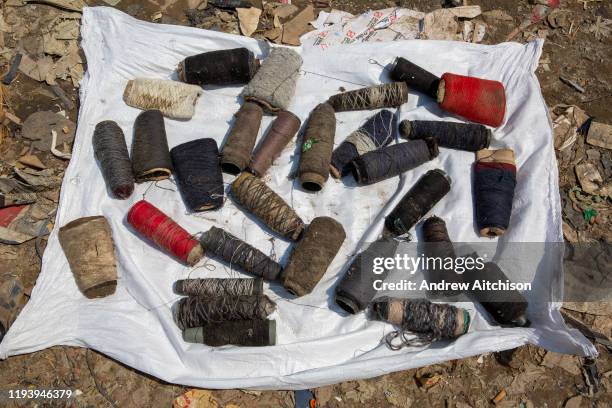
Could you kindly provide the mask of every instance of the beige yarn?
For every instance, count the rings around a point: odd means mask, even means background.
[[[199,96],[202,94],[202,90],[199,86],[187,84],[170,80],[141,78],[128,81],[124,92],[123,98],[127,105],[144,110],[153,109],[157,109],[161,111],[164,116],[174,119],[191,119],[195,112],[195,105]]]

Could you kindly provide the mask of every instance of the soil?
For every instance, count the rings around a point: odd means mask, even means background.
[[[447,362],[443,364],[395,373],[368,380],[346,382],[313,390],[320,407],[490,407],[493,399],[504,389],[506,395],[495,405],[505,407],[612,407],[612,360],[609,350],[598,344],[597,370],[602,375],[598,390],[590,388],[581,358],[571,356],[561,356],[530,345],[514,350]],[[546,103],[551,109],[558,105],[576,105],[597,121],[612,124],[611,60],[612,52],[612,35],[596,37],[592,29],[597,21],[612,18],[612,6],[609,0],[562,0],[559,8],[547,19],[518,34],[513,41],[525,42],[536,37],[545,38],[544,48],[537,74]],[[189,388],[165,383],[134,370],[94,351],[72,347],[54,347],[49,349],[0,361],[0,390],[32,388],[68,388],[76,391],[77,396],[69,402],[40,402],[38,406],[107,406],[166,407]],[[238,33],[238,26],[233,12],[210,7],[203,11],[187,12],[188,0],[122,0],[115,7],[143,20],[189,25]],[[65,111],[71,120],[77,122],[78,92],[69,80],[59,80],[58,84],[76,105],[68,111],[48,85],[31,79],[20,73],[11,85],[4,87],[4,106],[22,120],[39,110]],[[533,5],[523,0],[470,0],[469,4],[480,4],[484,13],[480,18],[487,24],[487,34],[483,42],[490,44],[503,42],[509,33],[530,15]],[[208,403],[202,407],[295,407],[295,393],[287,391],[256,392],[236,390],[216,390],[206,394]],[[9,248],[15,255],[0,263],[0,279],[16,275],[20,277],[28,293],[35,284],[45,243],[44,239],[31,241]],[[41,27],[55,9],[42,3],[22,6],[18,12],[26,16],[26,33],[17,41],[5,33],[5,47],[31,49],[39,47]],[[368,10],[396,6],[428,11],[441,7],[438,0],[358,1],[335,0],[332,8],[358,13]],[[9,135],[0,139],[0,175],[10,174],[14,161],[30,144],[20,136],[19,126],[11,125]],[[580,233],[587,238],[609,242],[611,233],[609,211],[604,211],[592,222],[580,226]],[[593,329],[612,337],[612,316],[566,311]],[[578,182],[572,166],[560,166],[560,193],[564,198]],[[68,163],[48,153],[36,152],[37,156],[50,168],[62,171]],[[601,163],[610,162],[611,151],[597,148],[601,162],[593,163],[609,181],[609,174]],[[584,145],[584,135],[580,135],[572,153],[573,162],[592,146]],[[560,77],[567,78],[584,88],[583,93],[561,81]],[[563,216],[579,219],[583,216],[570,206]],[[57,190],[44,193],[47,200],[57,203]],[[33,406],[28,401],[13,401],[7,406]],[[104,1],[96,0],[87,4],[109,6]],[[507,17],[501,18],[492,10],[502,10]],[[4,70],[8,69],[8,61],[0,57]],[[299,6],[307,4],[301,0],[292,2]],[[11,6],[3,5],[5,14]]]

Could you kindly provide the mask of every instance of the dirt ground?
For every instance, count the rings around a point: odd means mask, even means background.
[[[352,381],[313,390],[319,407],[489,407],[500,391],[506,394],[495,406],[510,407],[612,407],[612,360],[609,350],[597,343],[599,354],[595,364],[602,380],[594,387],[582,360],[577,357],[557,355],[534,346],[525,346],[510,352],[495,353],[392,374],[363,381]],[[525,42],[537,37],[545,38],[544,50],[537,73],[545,100],[555,118],[573,104],[598,122],[612,123],[611,27],[612,7],[610,0],[562,0],[561,5],[544,20],[518,33],[514,41]],[[36,353],[13,357],[0,362],[0,390],[31,388],[71,388],[79,395],[68,405],[77,407],[104,406],[167,407],[188,388],[158,381],[91,350],[67,347],[56,347]],[[560,193],[564,201],[563,214],[568,239],[611,241],[610,200],[598,202],[599,213],[587,221],[585,204],[572,194],[578,184],[574,166],[582,161],[591,162],[609,183],[612,171],[611,151],[586,144],[580,133],[575,143],[563,152],[558,152],[560,179]],[[78,90],[70,79],[58,79],[58,84],[74,106],[59,97],[49,85],[20,73],[12,84],[3,87],[4,108],[23,120],[36,111],[65,111],[69,119],[76,122],[78,110]],[[239,33],[235,14],[210,7],[200,12],[188,12],[189,5],[197,2],[182,0],[122,0],[115,7],[140,19],[201,27]],[[20,49],[32,54],[40,51],[41,32],[57,11],[54,7],[38,3],[19,6],[20,1],[4,1],[2,22],[5,50]],[[488,25],[483,43],[499,43],[530,14],[533,6],[526,1],[502,0],[469,0],[469,4],[480,4],[484,13],[479,18]],[[17,275],[29,293],[36,280],[45,240],[37,239],[13,246],[0,245],[0,279]],[[202,407],[296,407],[295,394],[287,391],[259,392],[235,390],[199,390]],[[0,175],[10,175],[17,158],[30,151],[30,142],[22,137],[20,125],[10,124],[8,133],[0,137]],[[335,0],[332,4],[334,8],[354,13],[395,6],[431,11],[440,7],[439,0],[360,1]],[[587,308],[564,311],[605,336],[612,337],[612,317],[609,313]],[[60,178],[68,162],[48,152],[35,152],[39,159]],[[51,216],[58,197],[56,188],[39,195],[40,204]],[[22,28],[13,32],[3,29],[15,19],[15,14],[23,21]],[[8,70],[9,62],[4,52],[0,57],[3,72]],[[65,406],[64,402],[43,402],[38,406]],[[568,79],[581,87],[581,92],[559,78]],[[108,5],[100,0],[86,2],[90,5]],[[14,406],[31,406],[24,402],[13,402]],[[300,7],[305,1],[294,2]],[[261,36],[262,28],[254,34]]]

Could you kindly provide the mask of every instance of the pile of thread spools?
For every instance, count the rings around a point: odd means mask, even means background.
[[[177,281],[173,290],[182,297],[173,307],[175,320],[186,341],[211,345],[267,346],[275,344],[275,322],[267,319],[276,305],[263,294],[262,280],[279,282],[291,293],[300,297],[313,291],[346,239],[342,225],[328,216],[315,217],[307,226],[292,207],[261,179],[299,131],[302,122],[289,108],[303,60],[292,48],[274,47],[263,63],[245,48],[215,51],[191,56],[180,62],[177,70],[180,81],[140,78],[129,80],[123,95],[126,104],[144,110],[136,117],[130,153],[122,130],[114,121],[102,121],[96,126],[91,143],[109,192],[117,199],[126,199],[133,193],[135,183],[160,181],[173,175],[186,207],[191,212],[213,211],[224,205],[223,172],[236,176],[230,187],[230,197],[243,209],[259,219],[274,234],[295,243],[284,267],[257,249],[220,228],[214,226],[197,238],[143,198],[125,212],[133,231],[184,264],[194,266],[205,254],[257,278],[253,279],[189,279]],[[313,108],[303,131],[297,176],[304,191],[319,192],[331,175],[336,178],[352,175],[359,185],[369,185],[404,173],[436,157],[439,147],[477,152],[474,170],[476,219],[482,236],[500,236],[508,227],[517,175],[512,150],[487,150],[493,132],[481,124],[427,121],[402,121],[398,132],[407,141],[393,144],[396,126],[395,115],[389,110],[407,102],[409,87],[434,97],[444,110],[496,128],[502,123],[505,112],[505,91],[500,82],[446,73],[440,78],[399,57],[390,71],[394,82],[337,94]],[[361,260],[370,256],[393,256],[395,244],[449,192],[452,180],[439,168],[423,175],[386,218],[383,236],[355,259],[336,289],[336,303],[353,314],[371,307],[372,317],[401,326],[393,335],[412,345],[407,335],[417,333],[420,342],[455,337],[466,332],[470,321],[468,312],[449,305],[432,303],[425,299],[413,300],[391,299],[372,301],[375,291],[371,282],[372,271],[363,270]],[[60,229],[60,240],[81,291],[92,298],[113,294],[117,280],[112,238],[107,220],[100,216],[76,220]],[[163,118],[191,119],[203,85],[227,86],[244,84],[243,101],[221,152],[213,138],[196,139],[169,149]],[[380,109],[334,149],[337,113],[346,111]],[[524,310],[502,310],[487,293],[478,299],[503,324],[524,324]],[[442,219],[427,220],[435,228],[428,238],[450,244]],[[254,148],[264,113],[276,116],[255,152]],[[104,250],[95,254],[85,249],[88,237],[98,237]]]

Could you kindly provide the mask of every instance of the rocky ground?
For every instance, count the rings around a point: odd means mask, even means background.
[[[36,280],[45,243],[44,231],[52,227],[61,179],[68,162],[61,154],[70,150],[78,109],[78,81],[87,65],[78,49],[79,0],[61,1],[63,9],[37,1],[6,0],[3,5],[0,23],[0,71],[7,72],[17,50],[24,55],[16,79],[1,88],[3,129],[0,135],[0,191],[7,193],[15,176],[36,195],[36,202],[30,205],[24,218],[28,224],[13,239],[25,241],[17,245],[0,245],[0,281],[18,277],[29,294]],[[560,193],[563,200],[564,235],[568,241],[611,241],[610,198],[612,163],[611,150],[588,142],[583,125],[588,119],[604,124],[612,124],[611,35],[612,6],[608,0],[565,0],[542,20],[530,25],[520,23],[532,16],[534,5],[522,0],[469,0],[470,5],[481,5],[483,13],[475,19],[486,24],[486,34],[482,42],[492,44],[504,41],[514,31],[514,41],[525,42],[538,37],[546,40],[537,75],[553,121],[560,176]],[[599,356],[594,364],[600,380],[594,381],[588,362],[572,356],[561,356],[532,346],[392,374],[368,380],[348,382],[312,390],[320,407],[392,406],[403,407],[484,407],[492,405],[514,407],[612,407],[612,360],[609,349],[598,343]],[[0,361],[0,389],[33,388],[68,388],[79,391],[70,406],[158,406],[181,405],[186,399],[174,400],[185,393],[204,407],[299,407],[305,394],[283,391],[270,392],[194,390],[160,382],[88,349],[56,347],[44,351]],[[189,0],[108,1],[90,0],[88,5],[110,5],[143,20],[194,26],[241,34],[240,22],[235,12]],[[606,337],[612,337],[612,307],[608,304],[567,305],[563,312]],[[360,1],[332,0],[332,7],[356,14],[367,10],[398,6],[427,11],[440,8],[438,0]],[[254,3],[265,10],[251,36],[272,39],[275,27],[270,5],[262,6],[261,0]],[[52,128],[58,132],[59,151],[51,152],[49,134]],[[299,11],[308,5],[305,1],[293,1]],[[38,404],[42,406],[64,406],[58,402]],[[15,406],[28,406],[28,402],[14,402]],[[326,2],[317,2],[315,6],[327,6]]]

